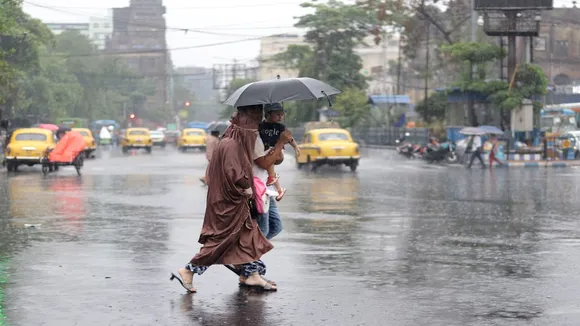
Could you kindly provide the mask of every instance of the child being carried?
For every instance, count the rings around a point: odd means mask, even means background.
[[[286,130],[286,126],[280,123],[284,116],[285,111],[281,103],[265,104],[265,116],[266,120],[259,125],[259,133],[266,150],[275,146],[280,137],[281,133]],[[282,163],[284,157],[283,150],[274,165],[273,165],[267,169],[268,175],[267,186],[275,185],[278,195],[276,198],[277,202],[281,200],[287,190],[281,187],[279,180],[280,175],[275,172],[274,166]],[[295,140],[293,138],[289,143],[294,148],[297,158],[301,152],[300,151]]]

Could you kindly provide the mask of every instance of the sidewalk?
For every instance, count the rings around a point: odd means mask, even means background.
[[[506,167],[515,167],[536,168],[544,167],[547,168],[560,168],[573,167],[580,166],[580,160],[566,160],[562,161],[506,161]]]

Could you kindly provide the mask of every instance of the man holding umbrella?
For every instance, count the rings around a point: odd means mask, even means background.
[[[483,168],[485,168],[485,164],[483,159],[482,156],[482,141],[480,136],[478,135],[473,135],[471,141],[470,140],[472,154],[468,167],[468,168],[472,168],[471,167],[475,158],[478,158]]]

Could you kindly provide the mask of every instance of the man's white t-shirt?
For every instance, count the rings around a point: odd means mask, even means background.
[[[472,145],[472,151],[474,151],[481,147],[482,145],[481,137],[479,136],[474,136],[474,137]]]
[[[266,185],[268,177],[268,173],[267,170],[263,169],[256,165],[255,160],[261,157],[263,157],[269,152],[265,150],[264,144],[259,134],[256,140],[254,151],[252,159],[253,159],[253,174],[265,183]],[[278,194],[276,189],[273,185],[267,187],[267,192],[269,196],[277,196]]]

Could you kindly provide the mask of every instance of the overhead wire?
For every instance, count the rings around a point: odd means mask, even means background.
[[[140,51],[109,52],[95,53],[73,54],[61,54],[59,53],[44,57],[63,57],[67,58],[80,57],[109,56],[120,56],[130,54],[142,54],[163,53],[169,51],[176,51],[200,48],[217,46],[238,43],[262,39],[264,37],[254,37],[256,38],[251,38],[239,40],[229,41],[214,43],[181,47],[173,48],[159,49]]]
[[[159,24],[148,24],[129,21],[107,16],[94,15],[89,13],[77,12],[60,9],[57,7],[40,4],[25,0],[24,3],[37,7],[53,11],[75,15],[86,17],[91,17],[101,19],[111,20],[111,21],[138,27],[145,27],[158,29],[162,29],[166,31],[178,31],[187,34],[188,32],[220,36],[239,37],[246,37],[257,36],[255,35],[251,35],[224,33],[208,31],[203,29],[197,28],[174,27],[166,26],[162,26]],[[287,26],[275,26],[271,27],[254,27],[230,28],[233,29],[268,29],[289,28],[293,28],[293,26],[285,27]],[[212,29],[216,29],[220,27],[212,27]]]
[[[246,8],[259,7],[276,6],[287,5],[300,5],[300,0],[295,2],[272,2],[257,4],[232,5],[216,6],[203,6],[195,7],[197,6],[189,7],[191,6],[183,7],[172,7],[169,9],[182,10],[193,10],[230,9]],[[99,10],[105,10],[109,8],[97,7],[86,7],[64,6],[53,6],[57,8],[70,9],[76,9]]]

